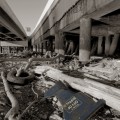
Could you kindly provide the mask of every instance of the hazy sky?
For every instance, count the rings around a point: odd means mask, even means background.
[[[48,1],[49,0],[6,0],[8,4],[11,8],[14,13],[23,26],[26,32],[26,27],[30,27],[31,28],[31,32],[26,33],[29,35],[35,27],[40,17],[41,13],[42,13],[44,8],[45,8],[46,4]]]

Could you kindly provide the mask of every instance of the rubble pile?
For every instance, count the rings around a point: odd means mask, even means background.
[[[10,87],[12,91],[18,100],[20,104],[20,110],[22,111],[27,107],[36,99],[36,95],[38,95],[38,99],[37,100],[25,114],[22,119],[25,120],[63,120],[63,111],[62,107],[60,103],[56,97],[48,99],[42,102],[41,101],[45,92],[55,84],[55,82],[54,80],[43,75],[36,75],[37,78],[38,79],[33,82],[32,83],[25,86],[19,87],[21,88],[10,86]],[[94,77],[99,78],[98,76],[104,76],[100,78],[102,78],[103,80],[105,76],[109,81],[114,81],[119,82],[119,71],[120,69],[119,64],[119,60],[108,59],[104,59],[97,63],[93,62],[92,64],[89,64],[89,66],[84,66],[82,70],[86,73],[93,76]],[[76,59],[76,61],[74,59],[69,62],[65,63],[62,67],[62,64],[60,67],[57,65],[44,62],[42,63],[37,61],[32,64],[30,68],[31,72],[37,66],[46,64],[50,66],[54,66],[55,65],[56,68],[61,68],[59,69],[65,70],[67,74],[74,74],[74,77],[78,77],[79,62]],[[120,112],[117,111],[107,106],[105,106],[96,113],[90,120],[119,120],[120,118]],[[5,118],[4,117],[11,107],[10,101],[8,99],[4,90],[4,87],[1,78],[0,79],[0,120],[2,120]],[[20,68],[20,66],[25,66],[26,62],[14,61],[16,62],[10,62],[6,61],[8,62],[2,62],[0,65],[0,72],[2,71],[4,67],[8,68],[8,70],[9,70],[14,67],[16,68]],[[116,70],[114,79],[112,79],[111,75],[113,75],[114,71],[115,70]],[[76,67],[75,64],[75,62],[76,63]],[[71,67],[72,65],[73,67],[73,68]],[[34,93],[33,91],[34,89]]]
[[[62,120],[62,112],[57,105],[57,99],[53,98],[55,99],[44,100],[42,103],[41,100],[43,98],[45,91],[47,91],[51,86],[55,84],[51,81],[46,81],[44,77],[42,76],[39,77],[37,77],[38,79],[32,83],[24,86],[10,85],[10,89],[17,99],[20,105],[20,111],[24,111],[35,99],[36,101],[31,107],[25,114],[22,118],[24,120],[48,120],[46,119],[55,120]],[[2,81],[1,77],[0,80],[0,120],[3,120],[6,114],[10,109],[11,108],[11,104],[7,96],[6,95]],[[23,64],[20,63],[22,62],[3,62],[5,63],[1,64],[1,68],[0,72],[5,68],[9,70],[13,68],[19,68],[21,65],[25,66],[26,62],[23,62]],[[33,64],[34,68],[36,66],[40,63],[37,62]],[[35,98],[37,93],[38,99]],[[32,66],[31,69],[32,71]]]
[[[88,65],[89,66],[85,66],[82,68],[82,72],[83,71],[85,76],[90,78],[99,80],[102,79],[100,80],[108,82],[107,81],[109,82],[107,83],[111,83],[118,86],[120,85],[120,60],[116,59],[112,59],[107,58],[103,59],[96,63],[97,62],[93,62]]]

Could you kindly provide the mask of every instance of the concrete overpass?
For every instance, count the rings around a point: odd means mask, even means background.
[[[11,46],[12,48],[19,47],[28,47],[27,35],[26,34],[21,24],[14,14],[13,12],[8,5],[5,0],[0,0],[0,53],[4,53],[6,50],[6,53],[9,53],[10,51]]]
[[[49,10],[44,17],[42,21],[34,32],[31,37],[32,39],[33,51],[42,52],[46,52],[44,51],[48,50],[48,46],[51,46],[51,50],[55,51],[56,53],[65,54],[66,49],[65,48],[67,45],[67,40],[72,40],[72,43],[68,42],[70,47],[70,44],[75,48],[79,47],[79,60],[82,62],[88,62],[92,51],[94,53],[96,47],[97,54],[99,55],[104,53],[106,55],[115,53],[114,52],[116,47],[115,47],[119,38],[120,28],[120,1],[118,0],[65,0],[55,0]],[[72,50],[72,52],[74,51],[76,50]]]
[[[42,21],[35,30],[33,34],[31,36],[31,42],[33,47],[33,51],[46,53],[44,52],[49,51],[50,51],[62,54],[70,54],[74,53],[79,55],[79,59],[82,63],[83,62],[89,61],[90,55],[95,55],[93,54],[102,55],[100,54],[110,55],[114,54],[119,39],[120,27],[120,1],[118,0],[71,0],[73,1],[65,0],[55,0],[42,20]],[[6,0],[0,0],[0,15],[1,13],[0,20],[0,46],[9,50],[10,48],[8,47],[27,47],[28,45],[27,36],[21,24],[14,14],[13,12],[5,1]],[[0,53],[2,51],[1,47],[0,49]]]

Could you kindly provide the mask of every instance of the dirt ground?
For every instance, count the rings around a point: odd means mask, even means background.
[[[32,83],[21,87],[22,88],[14,87],[15,86],[11,85],[11,90],[19,101],[20,107],[21,112],[28,106],[36,99],[36,95],[35,93],[37,93],[38,97],[38,99],[36,103],[32,105],[32,106],[26,113],[23,117],[22,119],[25,120],[63,120],[63,109],[53,102],[53,99],[49,99],[44,101],[45,102],[40,102],[40,101],[43,97],[44,92],[48,89],[48,88],[44,82],[44,80],[40,80],[42,79],[38,77],[37,81],[36,78]],[[120,120],[120,112],[117,111],[107,106],[105,106],[102,108],[89,119],[91,120]],[[6,95],[2,81],[1,77],[0,80],[0,120],[3,120],[4,118],[4,117],[11,107],[10,101],[9,100]],[[3,69],[7,69],[9,71],[13,68],[20,68],[20,66],[25,66],[26,62],[27,61],[14,61],[12,62],[8,61],[4,62],[4,61],[0,63],[0,73]],[[65,68],[69,68],[67,67],[66,67],[64,66],[62,69],[65,73],[75,77],[82,77],[82,73],[81,75],[78,71],[71,71]],[[36,67],[35,66],[43,64],[47,64],[46,62],[42,63],[36,62],[34,62],[31,67],[30,70],[32,70]],[[56,65],[57,67],[57,64],[54,64],[54,66]],[[34,92],[33,91],[34,88]],[[53,67],[53,64],[52,65]],[[48,80],[49,82],[49,79]]]

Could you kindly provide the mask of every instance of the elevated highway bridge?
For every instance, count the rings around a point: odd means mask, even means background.
[[[78,45],[79,43],[79,60],[82,62],[90,61],[89,60],[91,53],[92,46],[94,39],[96,40],[98,44],[96,48],[97,48],[98,55],[103,54],[104,51],[106,55],[111,54],[113,54],[115,48],[112,46],[116,46],[116,43],[111,44],[112,49],[114,49],[108,52],[109,47],[111,46],[107,46],[111,40],[111,36],[116,42],[118,38],[119,38],[120,28],[120,20],[119,22],[120,14],[120,1],[118,0],[71,0],[73,1],[67,0],[55,0],[49,10],[44,17],[42,21],[34,32],[31,37],[32,39],[33,51],[44,52],[46,52],[51,43],[53,47],[52,49],[51,47],[51,51],[53,48],[56,53],[65,54],[65,45],[66,41],[68,41],[72,40],[73,44],[77,43]],[[105,40],[105,49],[103,52],[103,49],[101,45],[103,40]],[[72,46],[75,48],[78,46]],[[93,48],[93,52],[95,51]]]
[[[42,53],[45,53],[46,51],[50,51],[61,54],[72,54],[74,53],[78,55],[81,62],[85,62],[89,61],[90,56],[95,54],[100,55],[113,55],[116,49],[118,43],[120,30],[120,1],[118,0],[62,0],[54,0],[53,4],[51,6],[39,24],[30,37],[33,50],[34,51]],[[13,46],[24,47],[24,48],[28,47],[28,43],[27,39],[28,37],[25,32],[21,24],[5,1],[6,0],[1,0],[0,3],[1,7],[0,8],[0,42],[1,47],[5,47],[4,45],[11,47]],[[1,49],[0,49],[1,52],[3,50]],[[9,52],[9,47],[8,50]]]
[[[17,50],[17,48],[21,47],[22,50],[22,48],[24,49],[28,47],[27,35],[26,34],[21,24],[14,14],[10,7],[8,5],[5,0],[0,0],[0,52],[1,54],[8,53],[16,52]]]
[[[39,23],[37,27],[33,32],[31,36],[27,36],[21,24],[14,14],[13,12],[5,1],[6,0],[0,0],[0,55],[2,54],[17,53],[28,49],[28,38],[31,42],[31,46],[32,51],[42,54],[51,53],[53,56],[56,52],[58,56],[51,58],[43,58],[35,57],[29,59],[29,61],[25,67],[26,71],[33,60],[40,61],[45,61],[47,60],[52,61],[65,55],[67,56],[75,54],[75,55],[79,56],[79,60],[76,64],[77,68],[80,61],[83,65],[89,62],[92,55],[105,56],[111,56],[115,54],[116,50],[120,50],[119,45],[120,47],[120,0],[54,0],[53,4],[52,4],[40,23]],[[40,74],[47,73],[45,77],[51,78],[55,80],[59,80],[64,81],[73,87],[73,88],[91,95],[92,96],[99,99],[104,99],[107,105],[119,111],[120,111],[120,92],[119,88],[112,87],[120,84],[119,79],[119,73],[120,61],[115,62],[115,64],[109,63],[107,67],[106,62],[108,61],[101,63],[89,68],[86,67],[88,77],[83,79],[68,76],[68,75],[64,74],[60,71],[56,70],[52,68],[48,68],[48,66],[39,66],[36,70]],[[18,78],[21,73],[23,69],[20,68],[14,78]],[[72,67],[71,66],[69,73],[73,73],[71,71]],[[91,78],[88,76],[91,76],[91,73],[94,73]],[[90,73],[90,75],[88,71],[94,69]],[[82,73],[78,72],[80,73],[75,74],[76,76]],[[83,69],[82,72],[86,73]],[[6,57],[4,61],[7,61]],[[15,60],[12,57],[11,60]],[[104,85],[108,83],[110,85]],[[118,117],[115,114],[114,117]],[[102,66],[106,66],[107,70],[106,68]],[[25,75],[25,79],[27,78]]]

